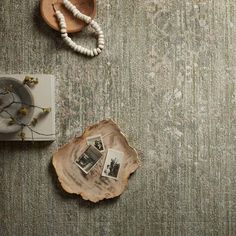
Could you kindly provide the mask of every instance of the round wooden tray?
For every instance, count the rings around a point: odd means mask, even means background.
[[[74,17],[71,12],[66,9],[63,5],[61,0],[41,0],[40,8],[42,17],[49,26],[58,31],[60,30],[58,26],[58,24],[52,4],[54,3],[56,9],[60,10],[63,14],[65,18],[67,26],[67,32],[70,33],[77,32],[81,30],[85,25],[86,27],[86,23],[78,19],[74,18]],[[94,17],[96,13],[96,0],[70,0],[81,12],[93,18],[95,18]]]

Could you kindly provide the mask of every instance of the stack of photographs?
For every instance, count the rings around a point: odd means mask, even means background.
[[[103,140],[101,135],[97,135],[97,136],[88,137],[87,140],[87,144],[88,146],[84,152],[75,160],[75,164],[86,174],[88,174],[95,166],[101,158],[103,156],[102,152],[104,152],[105,148]],[[102,176],[114,179],[118,179],[123,157],[124,153],[113,149],[108,149],[107,153],[106,158],[102,172]]]

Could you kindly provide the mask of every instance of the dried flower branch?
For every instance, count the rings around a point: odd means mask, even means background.
[[[24,131],[24,128],[28,128],[30,130],[32,137],[32,141],[33,139],[33,135],[34,133],[39,135],[46,136],[51,136],[55,134],[44,134],[37,131],[32,128],[31,126],[35,127],[40,119],[41,119],[51,112],[51,108],[49,107],[42,107],[35,105],[29,104],[22,102],[16,102],[14,98],[13,92],[13,86],[6,86],[8,87],[4,87],[0,93],[0,97],[5,95],[10,94],[12,98],[11,102],[5,106],[1,108],[0,113],[4,112],[4,113],[8,114],[10,120],[8,124],[9,126],[13,125],[17,125],[21,126],[21,129],[19,135],[19,136],[23,142],[24,141],[26,137],[25,138],[26,135]],[[31,120],[28,124],[22,123],[18,118],[28,115],[29,111],[29,107],[33,107],[38,109],[41,110],[38,115]],[[32,83],[34,85],[38,83],[38,79],[33,78],[28,76],[26,76],[24,81],[23,83],[31,87],[32,87]],[[6,109],[10,107],[14,104],[21,104],[22,107],[18,110],[16,115],[14,116]],[[0,100],[1,102],[1,97]]]

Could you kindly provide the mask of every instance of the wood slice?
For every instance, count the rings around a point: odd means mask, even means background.
[[[70,193],[81,195],[83,199],[92,201],[93,202],[97,202],[104,199],[114,198],[122,194],[128,184],[128,179],[131,173],[132,173],[141,165],[136,151],[128,143],[126,138],[117,125],[111,120],[104,120],[94,125],[87,128],[81,136],[72,140],[67,144],[58,150],[53,156],[53,165],[56,171],[59,180],[64,190]],[[92,170],[87,175],[75,164],[75,160],[81,155],[86,148],[87,144],[87,137],[99,135],[102,136],[105,149],[102,156]],[[108,149],[116,150],[124,153],[123,160],[119,172],[119,176],[117,179],[113,179],[101,176]]]
[[[53,9],[52,4],[55,3],[55,8],[63,13],[67,26],[67,32],[70,33],[76,32],[80,31],[83,27],[87,25],[86,23],[74,17],[72,13],[65,8],[61,0],[41,0],[40,8],[42,17],[49,26],[58,31],[60,31],[57,20],[55,16],[55,13]],[[91,17],[93,19],[96,13],[96,1],[94,0],[70,0],[81,12]]]

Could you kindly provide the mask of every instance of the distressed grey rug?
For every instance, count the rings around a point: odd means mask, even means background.
[[[45,143],[0,143],[0,236],[63,236],[67,235],[92,236],[204,236],[236,236],[236,76],[236,2],[232,0],[129,0],[98,0],[97,21],[103,26],[106,42],[106,48],[99,57],[91,59],[76,55],[63,44],[59,35],[48,27],[42,20],[39,13],[39,1],[33,0],[18,1],[1,0],[0,9],[0,73],[48,73],[55,74],[57,78],[57,141],[51,144]],[[120,198],[95,204],[84,201],[79,197],[66,194],[61,190],[51,164],[52,153],[71,138],[80,134],[85,127],[104,118],[112,118],[119,124],[128,137],[132,145],[136,147],[142,160],[142,167],[131,178],[128,189]],[[86,45],[94,45],[88,30],[73,36],[76,42]]]

